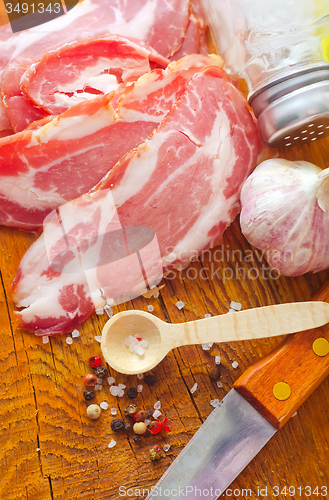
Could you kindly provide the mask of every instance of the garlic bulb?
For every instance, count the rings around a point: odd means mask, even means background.
[[[241,206],[240,222],[242,232],[250,244],[263,251],[269,264],[281,274],[287,276],[297,276],[310,271],[316,272],[329,267],[329,168],[322,170],[318,167],[310,163],[302,161],[293,162],[277,158],[264,161],[256,168],[243,185],[241,193]]]

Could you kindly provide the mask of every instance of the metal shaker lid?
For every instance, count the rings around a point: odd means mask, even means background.
[[[329,65],[324,66],[318,66],[283,76],[251,94],[248,100],[258,120],[259,129],[264,142],[273,147],[290,146],[299,143],[314,141],[329,134]]]

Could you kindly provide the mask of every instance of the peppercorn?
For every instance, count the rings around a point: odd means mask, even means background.
[[[141,441],[141,435],[135,434],[133,437],[134,441],[136,442]]]
[[[84,391],[83,395],[86,401],[92,400],[95,396],[95,392],[93,390],[89,389],[85,391]]]
[[[133,399],[137,397],[138,393],[136,388],[131,388],[133,387],[129,388],[126,394],[128,397]]]
[[[133,425],[129,422],[125,422],[125,430],[127,431],[131,430],[132,426]]]
[[[118,432],[124,430],[125,430],[125,424],[123,420],[119,419],[113,419],[111,423],[111,428],[114,432]]]
[[[156,445],[150,449],[149,452],[151,460],[157,460],[161,458],[161,452],[160,448]]]
[[[108,369],[104,366],[100,366],[95,369],[95,374],[97,378],[105,379],[108,375]]]
[[[101,412],[101,408],[97,405],[96,404],[92,404],[87,407],[87,413],[88,417],[92,419],[96,419],[100,416]]]
[[[137,405],[133,404],[127,405],[124,411],[124,415],[127,416],[131,416],[135,414],[137,410]]]
[[[155,375],[153,374],[149,374],[144,377],[144,382],[148,385],[154,385],[156,383],[157,379]]]
[[[96,375],[90,374],[86,374],[83,378],[83,382],[85,386],[90,387],[94,387],[97,383],[97,379]]]
[[[214,380],[218,380],[220,378],[221,374],[220,368],[217,366],[215,366],[210,372],[209,374],[210,378]]]
[[[135,434],[144,434],[146,432],[147,428],[146,424],[143,422],[136,422],[133,427],[133,432],[134,430]]]
[[[145,417],[151,420],[153,420],[153,410],[149,409],[144,410],[146,411],[147,417]]]
[[[91,356],[88,361],[90,366],[93,368],[96,368],[102,366],[102,360],[100,356]]]
[[[143,422],[148,416],[146,411],[145,410],[141,410],[135,414],[134,417],[135,421],[138,422]]]

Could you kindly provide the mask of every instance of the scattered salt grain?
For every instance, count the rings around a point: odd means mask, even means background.
[[[110,393],[114,396],[118,396],[118,394],[120,390],[117,386],[111,385],[110,388]]]
[[[219,406],[220,403],[218,399],[215,399],[210,401],[210,405],[214,407],[215,409],[218,405]]]
[[[70,345],[73,343],[73,339],[71,337],[67,337],[66,339],[66,343]]]
[[[218,388],[223,388],[223,385],[221,381],[217,381],[217,384]]]
[[[234,309],[229,309],[228,313],[233,313],[237,311]]]
[[[116,442],[113,438],[109,444],[108,443],[108,448],[113,448],[116,444]]]
[[[144,422],[147,427],[151,422],[151,419],[145,419]]]
[[[49,336],[43,336],[42,339],[43,344],[45,344],[49,343]]]
[[[94,339],[98,342],[100,343],[101,341],[101,336],[95,336]]]
[[[190,390],[190,391],[192,394],[196,391],[198,386],[196,382],[191,389]]]
[[[216,364],[220,364],[221,362],[221,357],[219,356],[215,356],[215,362]]]
[[[101,384],[97,384],[94,386],[94,390],[102,390],[102,385]]]
[[[153,305],[148,305],[147,309],[148,309],[149,312],[152,312],[154,309]]]
[[[107,410],[109,406],[107,402],[106,401],[102,401],[99,406],[104,410]]]
[[[180,311],[185,305],[186,304],[182,301],[179,301],[175,304],[176,306]]]
[[[240,303],[233,301],[230,304],[230,308],[236,311],[240,311],[242,307],[241,303]]]
[[[120,391],[119,389],[118,396],[119,397],[123,397],[124,393],[124,391],[122,388]]]
[[[118,389],[121,390],[125,389],[126,387],[126,385],[121,383],[119,384],[118,385]]]
[[[37,448],[36,451],[39,452],[40,450],[40,448]]]
[[[103,379],[99,378],[97,378],[97,384],[102,385],[103,381]]]
[[[117,415],[117,409],[115,408],[111,408],[110,413],[111,411],[111,415]]]
[[[108,304],[104,306],[104,310],[109,318],[113,317],[113,313],[114,315],[112,308],[111,309],[110,304],[109,306]]]
[[[235,360],[232,364],[232,366],[235,370],[238,366],[240,364],[236,361]]]
[[[77,338],[80,337],[80,334],[78,330],[76,329],[74,330],[73,330],[71,334],[73,338]]]
[[[298,416],[296,415],[298,414],[296,410],[292,416],[293,417]]]
[[[156,420],[161,414],[161,412],[157,409],[156,409],[153,414],[153,416]]]
[[[114,384],[115,380],[115,378],[111,376],[112,377],[108,377],[107,380],[108,384],[110,385]]]
[[[138,385],[137,387],[137,391],[138,393],[142,392],[143,388],[143,385]]]
[[[162,402],[158,401],[154,404],[154,409],[157,410],[159,410],[161,407],[161,403]]]
[[[163,446],[163,448],[164,452],[168,452],[170,448],[170,444],[167,444]]]
[[[211,316],[211,314],[210,313],[206,313],[204,316],[204,318],[210,318]]]
[[[202,344],[202,349],[208,351],[206,350],[210,350],[213,345],[213,343],[206,343]]]
[[[157,290],[153,293],[153,297],[155,298],[158,298],[160,294],[159,290]]]
[[[137,373],[137,378],[141,380],[142,379],[144,378],[144,374],[143,373],[139,373],[138,375]]]
[[[100,309],[96,309],[96,315],[103,315],[104,313],[104,309],[102,308],[98,308]]]

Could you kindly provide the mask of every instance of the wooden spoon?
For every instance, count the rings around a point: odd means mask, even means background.
[[[102,334],[101,346],[106,362],[117,371],[126,374],[136,374],[145,372],[155,367],[166,355],[173,348],[186,345],[216,342],[227,342],[261,338],[293,333],[317,327],[329,322],[329,303],[313,301],[266,306],[178,324],[168,324],[151,314],[137,310],[133,310],[121,312],[112,317],[104,326]],[[145,353],[141,356],[131,352],[124,342],[129,335],[133,336],[137,333],[149,343]]]

